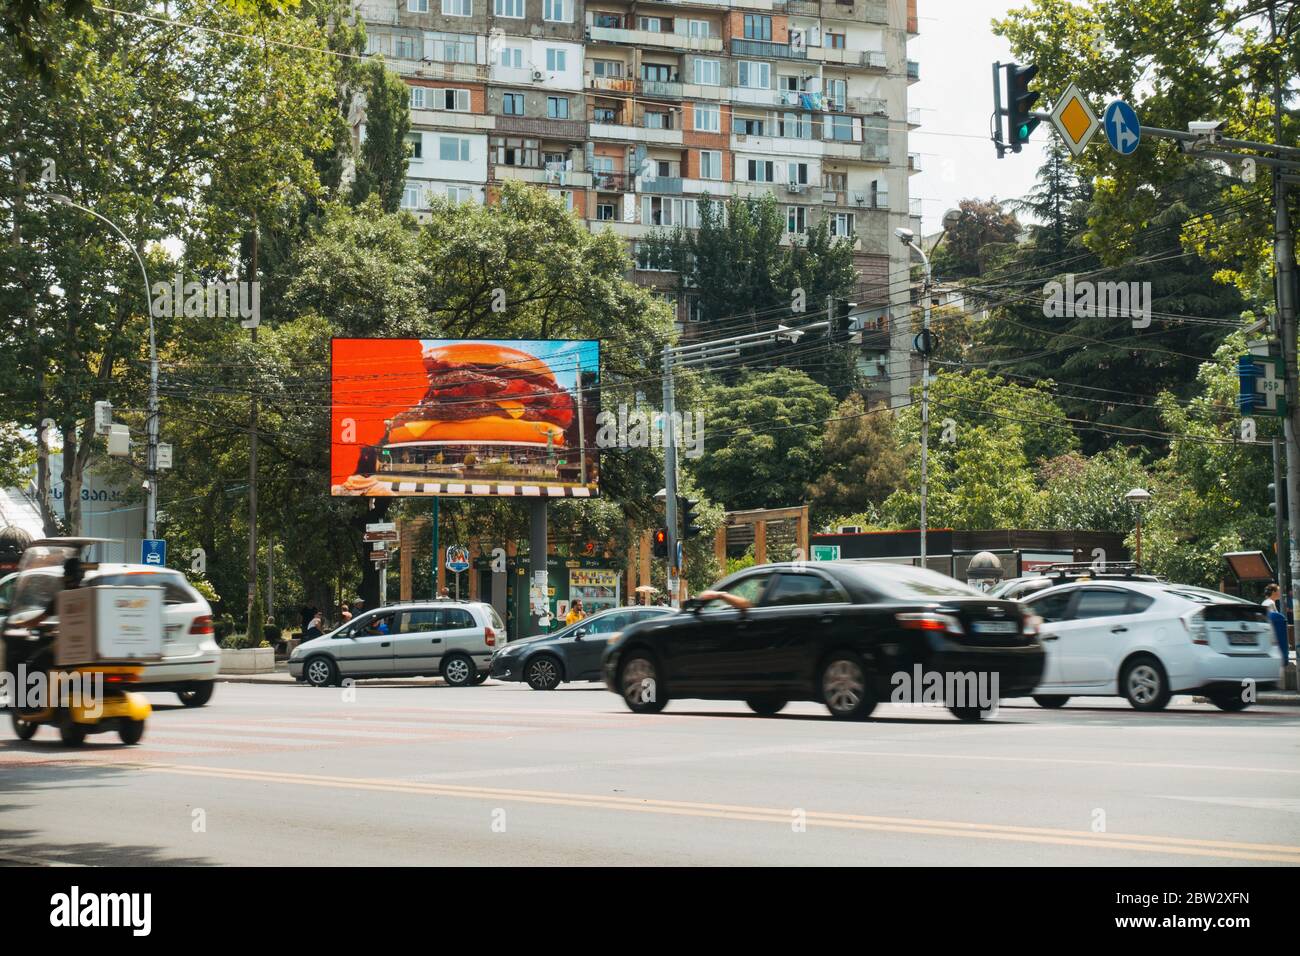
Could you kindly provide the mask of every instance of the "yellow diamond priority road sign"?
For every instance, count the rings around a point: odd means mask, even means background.
[[[1071,83],[1065,92],[1056,102],[1051,114],[1051,121],[1075,156],[1080,155],[1100,125],[1097,116],[1075,85]]]

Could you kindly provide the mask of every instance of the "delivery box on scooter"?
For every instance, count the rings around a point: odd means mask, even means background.
[[[114,662],[161,660],[164,628],[163,609],[163,589],[159,587],[103,585],[83,587],[60,592],[57,597],[58,637],[55,643],[56,666]]]

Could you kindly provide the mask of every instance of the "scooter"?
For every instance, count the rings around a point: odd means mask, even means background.
[[[130,666],[87,665],[66,669],[56,669],[49,672],[48,691],[48,706],[40,709],[27,709],[13,706],[11,710],[13,729],[20,740],[31,740],[41,725],[57,726],[64,746],[80,747],[89,735],[116,731],[124,745],[136,745],[143,739],[146,722],[153,710],[144,695],[129,690],[141,677],[143,668]]]

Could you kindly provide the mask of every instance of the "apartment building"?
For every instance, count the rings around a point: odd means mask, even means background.
[[[549,188],[592,229],[610,229],[628,242],[637,267],[633,278],[673,299],[684,335],[689,336],[698,311],[690,295],[676,302],[674,277],[652,271],[638,253],[638,240],[660,227],[697,224],[699,199],[774,193],[787,216],[787,240],[792,242],[819,220],[853,243],[858,273],[859,365],[875,396],[901,404],[912,379],[907,250],[892,234],[899,225],[919,230],[919,211],[909,198],[908,179],[917,161],[908,151],[908,87],[919,78],[918,64],[907,59],[907,39],[917,34],[914,0],[361,0],[357,12],[367,25],[369,55],[382,56],[411,88],[413,154],[403,205],[417,213],[437,194],[457,201],[492,202],[500,183],[514,178]]]

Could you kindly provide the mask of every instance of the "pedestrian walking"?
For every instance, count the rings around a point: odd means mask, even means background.
[[[570,625],[578,622],[587,616],[585,612],[581,601],[574,601],[569,611],[565,618],[565,624]]]
[[[1279,612],[1282,610],[1280,606],[1280,588],[1278,584],[1274,583],[1270,583],[1265,589],[1263,604],[1270,612],[1275,611]]]

